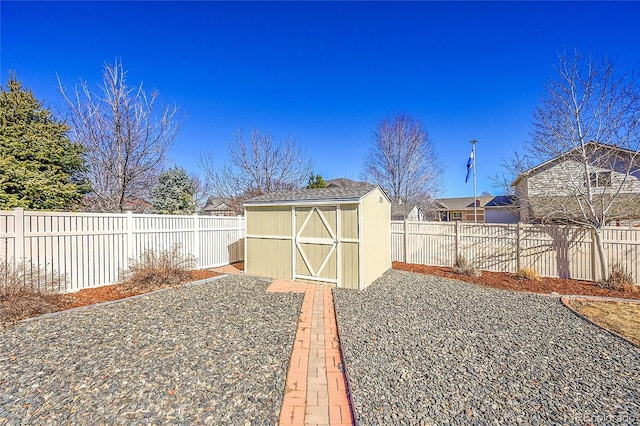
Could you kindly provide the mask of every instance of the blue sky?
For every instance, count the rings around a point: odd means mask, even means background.
[[[502,160],[521,148],[528,135],[532,113],[547,81],[553,77],[558,52],[575,49],[614,56],[620,65],[638,68],[640,60],[639,2],[558,2],[470,2],[348,3],[92,2],[0,2],[0,78],[6,84],[9,69],[17,71],[18,79],[55,110],[63,107],[57,88],[56,72],[68,88],[83,79],[97,88],[103,63],[120,56],[128,73],[128,83],[158,88],[162,101],[178,104],[187,117],[170,153],[171,162],[196,173],[199,152],[210,151],[221,164],[226,158],[226,147],[236,129],[262,128],[278,139],[292,134],[313,158],[315,172],[328,179],[339,177],[360,178],[363,157],[370,147],[375,124],[385,116],[403,110],[423,121],[438,152],[444,171],[444,196],[473,196],[473,186],[464,182],[471,139],[477,139],[478,192],[499,193],[489,178],[500,172]]]

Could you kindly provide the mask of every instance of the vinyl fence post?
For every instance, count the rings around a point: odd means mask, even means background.
[[[457,258],[460,254],[459,250],[460,250],[460,221],[455,221],[455,242],[454,246],[455,250],[454,261],[453,263],[455,264],[457,260]]]
[[[127,259],[125,259],[126,264],[124,265],[126,270],[128,268],[128,264],[129,260],[135,260],[136,255],[134,248],[134,232],[133,228],[134,224],[133,217],[133,212],[130,211],[126,213],[126,226],[127,234],[126,247]]]
[[[409,255],[408,257],[409,247],[409,238],[408,225],[408,221],[405,217],[404,222],[404,262],[408,264]]]
[[[516,271],[513,272],[517,272],[522,269],[521,264],[521,225],[519,221],[516,226]]]
[[[24,220],[24,208],[15,208],[13,212],[14,216],[14,266],[17,267],[20,262],[25,256],[24,247],[25,249],[25,244],[24,229],[25,225]]]
[[[196,266],[195,264],[196,269],[200,269],[202,266],[200,258],[200,239],[199,222],[199,218],[197,214],[194,214],[193,219],[194,222],[193,227],[194,236],[193,241],[193,246],[191,252],[194,257],[196,261]]]
[[[246,210],[244,216],[238,215],[235,217],[237,218],[238,240],[240,244],[234,254],[233,262],[242,261],[246,261]]]

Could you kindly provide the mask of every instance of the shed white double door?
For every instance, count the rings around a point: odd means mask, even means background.
[[[293,228],[294,232],[293,257],[293,279],[305,279],[339,284],[340,279],[340,254],[341,250],[340,237],[340,211],[339,206],[293,207]]]

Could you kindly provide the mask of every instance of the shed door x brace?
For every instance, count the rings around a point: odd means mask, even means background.
[[[294,279],[298,278],[335,283],[338,282],[337,272],[338,266],[337,248],[338,244],[337,230],[331,224],[335,224],[337,229],[338,216],[336,207],[322,208],[314,207],[308,210],[299,208],[295,209],[296,220],[295,245],[297,254],[295,259],[296,265],[294,269],[295,274]]]

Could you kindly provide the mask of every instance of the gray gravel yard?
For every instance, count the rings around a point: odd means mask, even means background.
[[[334,294],[341,343],[350,380],[356,416],[360,424],[566,424],[640,424],[640,350],[579,318],[562,306],[557,298],[492,289],[452,280],[391,270],[363,292],[339,289]]]
[[[18,324],[0,332],[0,424],[277,424],[285,384],[287,364],[294,339],[303,294],[266,294],[268,282],[254,278],[234,276],[222,278],[206,284],[169,290],[118,303],[74,311]]]

